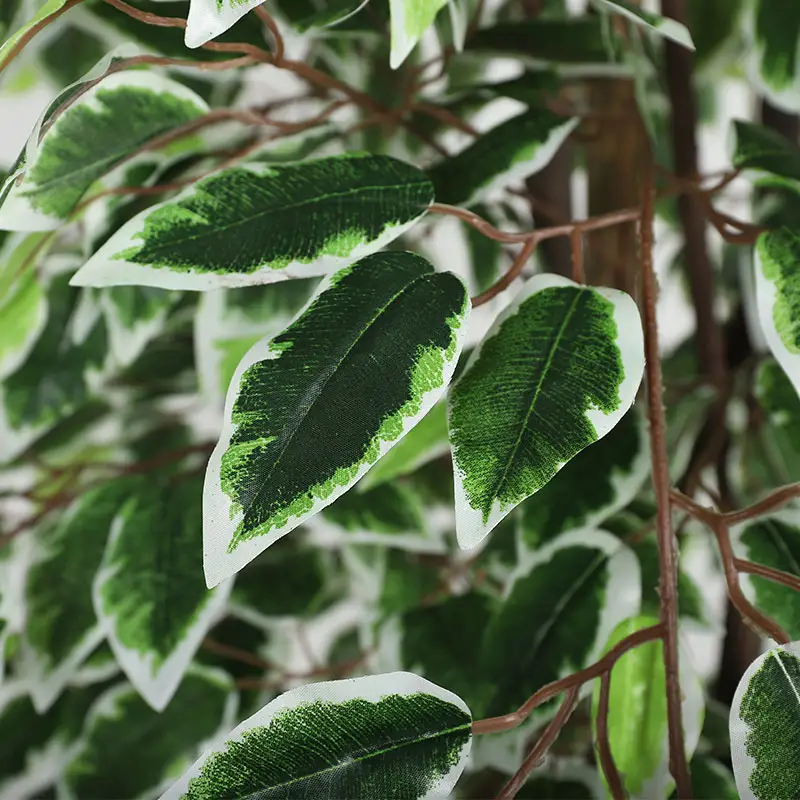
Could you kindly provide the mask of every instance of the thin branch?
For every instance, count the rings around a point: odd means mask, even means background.
[[[274,63],[277,67],[283,62],[285,51],[284,39],[276,22],[262,4],[255,9],[255,13],[265,25],[272,35],[275,47],[273,54]]]
[[[481,294],[472,299],[472,307],[478,307],[488,302],[512,284],[521,273],[529,260],[535,248],[535,241],[532,239],[528,239],[523,246],[511,266],[496,283],[491,286]]]
[[[231,659],[235,661],[267,671],[275,669],[275,665],[268,661],[254,654],[240,648],[229,645],[218,641],[210,637],[206,637],[203,642],[203,649]]]
[[[595,663],[571,675],[546,685],[533,694],[519,709],[508,714],[474,721],[472,725],[473,735],[479,735],[503,732],[518,727],[540,705],[550,699],[574,687],[578,687],[610,670],[619,658],[627,652],[642,644],[661,638],[663,634],[663,625],[660,623],[634,632],[617,643],[608,653]]]
[[[659,577],[660,617],[664,630],[663,655],[666,679],[670,771],[676,782],[678,798],[690,798],[692,794],[691,777],[687,761],[681,712],[681,692],[679,674],[678,632],[677,549],[671,519],[669,464],[666,441],[666,429],[656,307],[657,285],[653,261],[653,224],[655,195],[651,162],[649,158],[644,168],[643,197],[640,227],[640,248],[647,386],[648,413],[650,428],[653,484],[657,503],[657,538],[659,554]]]
[[[579,698],[579,687],[575,686],[568,690],[564,699],[556,715],[547,726],[537,742],[519,769],[512,777],[497,796],[497,800],[513,800],[522,787],[530,773],[541,763],[549,749],[553,744],[574,710]]]
[[[602,675],[596,723],[596,730],[598,759],[614,800],[624,800],[626,793],[622,779],[614,761],[610,746],[608,730],[609,697],[610,693],[611,669]]]
[[[787,573],[783,571],[774,569],[745,559],[735,558],[734,564],[738,572],[757,575],[773,582],[781,584],[800,593],[800,578]]]
[[[584,268],[583,249],[583,236],[581,230],[577,229],[572,232],[570,237],[571,257],[571,268],[572,280],[583,285],[586,281],[586,277]]]

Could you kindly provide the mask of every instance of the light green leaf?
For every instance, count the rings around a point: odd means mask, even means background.
[[[10,374],[24,362],[45,324],[47,316],[47,299],[33,263],[28,263],[34,257],[36,249],[42,242],[42,234],[26,236],[10,236],[0,247],[0,317],[2,324],[0,331],[0,379]]]
[[[499,610],[487,627],[480,647],[484,673],[494,686],[494,693],[485,710],[487,716],[508,713],[515,710],[534,692],[546,684],[587,666],[599,657],[612,631],[622,620],[639,612],[640,599],[639,566],[633,553],[609,533],[602,531],[577,531],[565,534],[523,560],[514,575]],[[552,701],[539,707],[535,715],[551,713],[555,708]]]
[[[356,153],[289,164],[242,163],[201,180],[177,196],[138,215],[114,234],[73,278],[73,284],[99,286],[138,284],[185,290],[225,288],[324,275],[384,247],[415,223],[433,200],[433,188],[427,177],[417,168],[387,156]]]
[[[150,797],[167,787],[192,761],[204,746],[232,724],[236,709],[236,695],[231,678],[217,669],[193,667],[185,676],[177,692],[165,709],[159,713],[148,706],[132,686],[125,684],[112,688],[98,699],[89,712],[78,749],[74,752],[59,784],[59,790],[68,800]]]
[[[659,640],[641,645],[623,655],[616,663],[611,674],[608,723],[609,741],[615,764],[624,777],[625,787],[634,797],[649,798],[667,797],[675,784],[669,772],[669,755],[667,739],[666,679],[663,658],[663,643]],[[687,759],[691,757],[699,741],[704,713],[703,691],[699,682],[688,666],[686,654],[682,652],[680,662],[682,694],[681,710],[684,727]],[[615,629],[608,641],[604,653],[631,633],[658,623],[658,617],[638,616],[623,621]],[[595,736],[600,684],[598,679],[594,687],[592,701],[592,717]]]
[[[36,25],[57,13],[65,4],[68,0],[48,0],[39,6],[35,14],[20,27],[15,30],[10,36],[6,36],[2,25],[0,25],[0,73],[7,66],[12,52],[27,33]]]
[[[113,527],[101,568],[95,579],[93,590],[95,611],[120,665],[147,703],[157,710],[162,710],[170,701],[201,642],[224,608],[231,588],[231,582],[226,582],[211,592],[207,591],[202,579],[201,516],[202,483],[198,477],[170,483],[151,477],[147,486],[141,488],[121,509]]]
[[[539,171],[546,166],[578,123],[578,119],[559,116],[544,107],[523,112],[485,133],[463,151],[434,165],[428,172],[434,185],[437,202],[467,206],[481,201],[495,192]]]
[[[650,12],[644,11],[636,5],[625,0],[594,0],[595,4],[602,10],[619,14],[636,24],[678,44],[694,52],[695,47],[690,33],[686,26],[672,19]]]
[[[185,37],[185,45],[189,48],[197,48],[214,39],[229,29],[252,9],[262,4],[265,0],[190,0]]]
[[[91,185],[99,178],[151,141],[171,130],[202,116],[209,109],[203,100],[181,84],[152,72],[120,71],[109,75],[84,92],[65,110],[57,114],[40,139],[29,142],[25,157],[24,171],[9,182],[10,190],[0,204],[0,229],[19,230],[53,230],[68,218]]]
[[[359,483],[359,490],[367,490],[413,472],[419,467],[440,456],[447,454],[450,448],[448,435],[446,407],[445,402],[440,402],[432,408],[414,429],[395,447],[372,468]]]
[[[391,69],[398,69],[414,48],[425,32],[432,24],[437,14],[448,0],[389,0],[391,19],[391,42],[390,63]]]
[[[260,552],[346,492],[385,453],[423,418],[445,391],[460,353],[470,303],[463,283],[451,273],[435,273],[427,261],[409,252],[388,252],[371,255],[329,277],[305,311],[277,337],[257,343],[238,366],[226,400],[226,425],[209,462],[204,493],[204,568],[209,587],[236,572]]]
[[[608,517],[632,501],[649,475],[651,467],[648,439],[642,414],[635,407],[625,414],[617,426],[604,438],[579,453],[538,492],[522,504],[522,541],[529,549],[536,549],[567,530],[595,527]]]
[[[23,670],[30,679],[33,702],[40,713],[49,708],[86,658],[105,637],[95,614],[92,599],[91,584],[100,567],[113,522],[121,506],[136,486],[131,480],[113,480],[87,492],[52,526],[39,531],[37,544],[41,549],[36,560],[29,569],[26,582],[25,595],[28,617],[22,648]]]
[[[349,680],[316,683],[293,689],[274,700],[231,732],[224,746],[209,750],[162,796],[162,800],[215,797],[358,798],[401,797],[405,800],[446,797],[466,765],[471,743],[471,714],[465,703],[454,694],[410,673],[397,672]]]
[[[786,179],[791,187],[800,189],[800,147],[784,137],[778,132],[757,123],[741,120],[733,120],[735,140],[732,163],[735,168],[751,170]]]
[[[767,231],[759,236],[755,247],[754,262],[758,316],[767,342],[774,356],[800,395],[800,231],[786,228],[775,231]]]
[[[611,431],[633,404],[644,369],[643,336],[638,309],[630,296],[616,290],[584,287],[555,275],[537,275],[529,281],[493,325],[449,394],[449,423],[455,473],[457,533],[460,546],[467,550],[479,544],[511,509],[546,485],[572,457]]]
[[[775,5],[768,0],[755,0],[750,6],[750,13],[743,15],[742,30],[747,38],[746,48],[748,73],[756,88],[768,97],[771,103],[789,113],[795,113],[800,110],[800,6],[792,3],[781,9],[781,14],[775,14]]]
[[[800,643],[794,643],[777,647],[758,657],[746,671],[737,688],[731,709],[730,720],[731,753],[736,784],[741,800],[771,800],[794,797],[800,784],[800,737],[796,734],[800,727]]]
[[[731,529],[731,540],[737,555],[753,562],[785,572],[800,580],[800,513],[796,510],[785,510],[771,516],[755,520]],[[742,575],[743,589],[757,608],[776,620],[792,638],[800,638],[800,594],[790,588],[755,575]]]

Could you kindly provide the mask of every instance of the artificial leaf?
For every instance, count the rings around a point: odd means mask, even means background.
[[[28,570],[25,593],[28,616],[22,650],[24,670],[31,680],[31,695],[39,713],[50,707],[77,669],[105,636],[94,611],[91,586],[101,564],[113,521],[136,484],[129,479],[116,479],[84,493],[55,524],[40,531],[37,543],[38,557]]]
[[[230,725],[236,709],[236,696],[231,678],[219,670],[192,666],[169,704],[159,713],[147,705],[134,688],[127,684],[116,686],[100,697],[88,713],[80,742],[64,772],[59,788],[65,797],[80,800],[152,796],[174,780],[175,776],[189,765],[206,742]]]
[[[391,42],[390,63],[391,69],[397,69],[406,59],[428,28],[432,25],[437,14],[448,0],[389,0],[389,4],[391,16]]]
[[[226,288],[327,274],[389,244],[422,216],[433,199],[433,186],[418,168],[384,155],[349,154],[289,164],[242,163],[200,180],[171,200],[156,206],[135,217],[110,238],[74,277],[73,284],[99,286],[138,284],[188,290]]]
[[[458,360],[469,306],[464,284],[452,273],[435,273],[427,261],[409,252],[388,252],[370,255],[328,279],[302,314],[277,337],[257,343],[238,366],[226,400],[226,425],[209,462],[204,493],[204,568],[209,587],[230,576],[276,540],[337,499],[364,475],[370,466],[416,425],[443,394]]]
[[[800,395],[800,268],[800,230],[783,228],[776,231],[766,231],[759,236],[756,244],[754,262],[758,316],[767,342],[774,356]]]
[[[620,621],[638,613],[640,601],[639,567],[633,552],[606,531],[578,531],[563,535],[523,560],[513,576],[501,606],[486,628],[480,649],[484,673],[494,686],[494,693],[484,713],[491,716],[513,712],[534,692],[546,684],[587,666],[598,658],[612,631]],[[541,705],[536,715],[553,709],[553,701]]]
[[[41,233],[28,236],[11,236],[0,245],[0,319],[4,320],[0,334],[0,378],[10,374],[22,364],[34,345],[45,324],[47,316],[47,298],[32,261],[35,257],[37,249],[43,244]]]
[[[293,21],[293,27],[302,33],[312,29],[323,29],[335,27],[352,18],[368,4],[369,0],[332,0],[325,4],[325,8],[315,8],[313,12]]]
[[[624,415],[618,425],[604,438],[579,453],[538,492],[522,504],[522,541],[529,549],[536,549],[567,530],[594,527],[633,500],[649,474],[651,461],[643,416],[634,407]]]
[[[593,0],[599,8],[616,13],[630,20],[634,23],[690,50],[695,50],[691,35],[686,26],[670,18],[641,9],[636,4],[623,0]]]
[[[743,22],[743,28],[749,40],[747,44],[749,74],[759,90],[768,97],[771,103],[789,113],[800,111],[800,50],[798,46],[800,39],[800,7],[794,4],[783,9],[781,14],[775,14],[775,6],[767,0],[755,0],[751,6],[751,12]]]
[[[781,571],[800,579],[800,511],[786,510],[769,517],[757,519],[733,528],[731,532],[732,543],[739,556],[755,563]],[[776,620],[792,638],[800,637],[800,594],[791,588],[755,575],[747,575],[743,580],[745,589],[758,609]]]
[[[793,188],[800,188],[800,148],[775,130],[752,122],[741,120],[734,120],[735,144],[731,161],[734,167],[743,170],[752,170],[786,179]]]
[[[638,309],[631,297],[617,290],[584,287],[556,275],[537,275],[528,282],[492,326],[449,394],[449,424],[455,474],[457,533],[460,546],[466,550],[477,546],[511,509],[546,485],[571,458],[610,432],[633,404],[644,369],[643,335]]]
[[[800,738],[796,735],[800,726],[800,643],[796,642],[772,649],[758,657],[748,668],[738,685],[731,708],[730,721],[731,754],[737,789],[742,800],[770,800],[793,797],[800,785]]]
[[[388,616],[397,615],[416,608],[428,598],[433,597],[442,586],[441,574],[435,563],[430,563],[423,554],[412,553],[392,549],[385,552],[378,601],[378,606],[382,614]]]
[[[190,478],[170,483],[156,477],[126,502],[115,522],[93,590],[95,610],[120,665],[147,703],[157,710],[162,710],[170,701],[202,640],[225,606],[232,585],[229,581],[209,592],[204,585],[202,574],[202,484],[200,478]]]
[[[578,119],[561,117],[544,106],[523,112],[488,131],[455,156],[442,160],[429,169],[428,173],[434,185],[437,202],[465,206],[479,202],[496,191],[539,171],[546,166],[578,123]]]
[[[419,467],[440,456],[447,454],[450,450],[447,426],[446,404],[442,401],[436,404],[423,418],[416,427],[409,432],[398,445],[372,467],[359,484],[359,490],[367,490],[392,481],[399,477],[412,473]]]
[[[78,97],[52,119],[40,138],[29,141],[23,171],[12,174],[6,184],[7,194],[0,193],[0,228],[11,230],[53,230],[68,218],[94,181],[162,135],[204,115],[209,110],[204,101],[181,84],[152,72],[120,71],[109,75],[88,88],[83,87]]]
[[[80,27],[68,24],[60,27],[41,49],[41,63],[45,70],[57,86],[66,86],[80,80],[83,75],[90,71],[93,66],[102,59],[106,51],[105,43],[89,32]]]
[[[163,796],[162,800],[182,798],[271,796],[287,798],[316,797],[401,797],[405,800],[448,796],[464,767],[470,751],[472,717],[466,704],[454,694],[410,673],[397,672],[354,679],[310,684],[288,691],[235,728],[222,746],[206,752]]]
[[[729,768],[718,761],[703,755],[696,754],[690,763],[693,794],[697,800],[741,800],[737,791],[734,777]],[[673,793],[670,800],[677,800],[677,794]]]
[[[695,0],[686,7],[687,19],[695,46],[695,63],[699,69],[713,65],[715,57],[722,52],[727,44],[739,45],[738,30],[742,10],[746,0]]]

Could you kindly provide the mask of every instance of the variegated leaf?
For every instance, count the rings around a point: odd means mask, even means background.
[[[640,26],[691,50],[695,49],[690,32],[684,25],[670,18],[644,10],[634,3],[624,0],[593,0],[601,10],[616,13],[630,20],[635,24]]]
[[[446,4],[448,0],[389,0],[391,15],[391,42],[390,65],[392,69],[397,69],[406,59],[428,28],[432,25],[437,14]]]

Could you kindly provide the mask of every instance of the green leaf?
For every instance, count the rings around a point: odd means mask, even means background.
[[[731,753],[737,789],[743,799],[770,800],[793,797],[800,785],[800,738],[796,735],[800,727],[800,643],[794,643],[777,647],[758,657],[746,671],[737,688],[731,709],[730,722]]]
[[[770,360],[763,362],[756,375],[755,394],[762,408],[766,412],[768,425],[774,435],[775,442],[787,465],[791,463],[800,463],[800,397],[785,373],[776,361]],[[781,483],[788,483],[800,480],[800,473],[790,469]]]
[[[800,111],[800,57],[798,47],[800,40],[800,6],[793,4],[782,9],[780,14],[775,14],[775,6],[767,0],[755,0],[749,19],[744,21],[743,29],[748,35],[748,71],[757,88],[776,106],[789,113]]]
[[[48,75],[57,86],[66,86],[78,81],[105,55],[106,49],[103,41],[80,27],[73,25],[63,25],[44,46],[41,51],[41,63]]]
[[[726,45],[740,46],[740,38],[739,34],[741,13],[745,0],[695,0],[687,5],[686,12],[690,29],[696,47],[695,56],[695,63],[699,68],[712,67],[715,57],[723,52]]]
[[[408,434],[389,453],[376,463],[359,483],[359,490],[371,489],[413,472],[421,466],[450,452],[447,424],[446,405],[443,401],[436,404]]]
[[[12,53],[23,38],[27,34],[38,24],[57,13],[66,4],[67,0],[47,0],[37,9],[35,14],[9,36],[5,36],[5,31],[0,26],[0,72],[8,65]]]
[[[323,275],[381,249],[415,223],[433,200],[433,188],[427,177],[415,167],[387,156],[355,153],[288,164],[245,163],[221,171],[194,184],[175,198],[140,214],[115,233],[73,278],[73,284],[98,286],[140,284],[187,290],[207,290]]]
[[[10,190],[0,204],[0,228],[12,230],[53,230],[69,217],[86,192],[95,181],[152,140],[205,114],[209,108],[198,96],[180,84],[152,72],[120,71],[109,75],[86,90],[52,121],[39,141],[29,141],[23,174],[10,181]]]
[[[690,33],[686,26],[670,18],[643,10],[634,4],[625,0],[594,0],[595,4],[602,10],[618,14],[630,20],[635,24],[653,32],[690,50],[694,51],[695,47]]]
[[[40,713],[49,708],[86,658],[105,637],[95,614],[92,598],[92,582],[100,567],[113,522],[121,506],[136,485],[131,480],[121,479],[111,481],[87,492],[53,525],[40,531],[37,546],[41,548],[37,558],[28,571],[25,589],[25,598],[28,614],[22,651],[24,672],[31,680],[31,692],[34,704]]]
[[[165,788],[191,763],[202,746],[232,723],[236,707],[236,697],[231,679],[219,670],[193,667],[185,676],[177,692],[167,707],[159,713],[150,708],[131,686],[124,684],[113,688],[99,698],[88,714],[79,748],[73,754],[58,787],[66,797],[82,800],[151,796]]]
[[[502,605],[486,629],[480,649],[484,673],[494,686],[494,694],[485,712],[488,717],[515,711],[534,692],[546,684],[587,666],[599,657],[612,631],[620,621],[638,613],[640,601],[639,567],[633,552],[605,531],[578,531],[565,534],[521,562],[510,584]],[[553,712],[553,701],[542,705],[534,714]]]
[[[756,244],[754,263],[756,279],[756,295],[758,314],[766,340],[774,356],[800,395],[800,231],[784,228],[777,231],[767,231],[759,236]]]
[[[389,4],[391,16],[391,42],[390,65],[393,70],[399,68],[414,48],[425,32],[433,23],[436,16],[448,0],[389,0]]]
[[[454,694],[410,673],[398,672],[355,679],[311,684],[286,692],[233,730],[222,747],[207,751],[161,799],[224,797],[299,798],[303,797],[356,798],[401,797],[405,800],[448,796],[465,766],[470,750],[472,717],[465,703]]]
[[[449,394],[449,423],[455,473],[457,533],[460,546],[467,550],[479,544],[511,509],[546,485],[572,457],[610,432],[633,404],[644,369],[643,336],[638,309],[630,296],[616,290],[584,287],[555,275],[537,275],[528,282],[492,326]]]
[[[632,501],[649,475],[651,467],[648,441],[643,417],[635,407],[624,415],[618,425],[605,437],[577,455],[544,487],[521,505],[522,517],[522,541],[529,549],[536,549],[567,530],[594,527]]]
[[[204,496],[204,568],[209,587],[230,576],[275,541],[344,494],[386,452],[423,418],[445,391],[460,353],[469,306],[464,284],[451,273],[434,273],[430,263],[411,253],[387,252],[370,255],[328,279],[303,313],[277,337],[257,343],[238,366],[226,400],[226,424],[208,465]]]
[[[793,187],[797,188],[800,180],[800,147],[774,130],[752,122],[741,120],[733,120],[735,143],[732,163],[735,168],[752,170],[787,179]]]
[[[442,586],[442,577],[437,566],[426,561],[425,555],[407,552],[401,550],[387,549],[383,559],[383,570],[380,576],[380,590],[377,602],[381,613],[387,616],[401,614],[417,607],[427,598],[431,597]]]
[[[93,586],[95,610],[120,665],[147,703],[161,711],[170,701],[202,640],[225,606],[232,585],[229,581],[209,593],[203,583],[201,538],[202,524],[202,485],[199,477],[170,482],[168,478],[152,478],[123,506],[115,522],[102,564]]]
[[[4,320],[0,334],[0,378],[12,373],[23,363],[33,347],[45,324],[47,316],[47,300],[35,268],[35,264],[30,262],[43,239],[41,233],[28,236],[11,236],[0,246],[0,319]]]
[[[758,519],[731,529],[731,538],[738,555],[753,562],[785,572],[800,580],[800,513],[796,510],[786,510],[770,517]],[[776,620],[792,638],[800,638],[800,594],[790,588],[755,575],[747,575],[743,580],[743,586],[758,609]]]
[[[696,800],[740,800],[733,775],[729,769],[718,761],[706,756],[695,755],[690,764],[693,793]],[[671,798],[678,798],[674,791]]]
[[[578,118],[564,118],[542,107],[523,112],[485,133],[457,155],[443,160],[431,167],[428,173],[434,185],[437,202],[467,206],[481,201],[495,192],[539,171],[546,166],[578,123]]]
[[[264,2],[264,0],[190,0],[185,37],[185,45],[189,48],[197,48],[224,33],[252,9]]]
[[[303,32],[314,29],[332,28],[351,18],[368,4],[369,0],[329,0],[324,8],[316,9],[311,13],[293,22],[293,27],[300,32]]]

